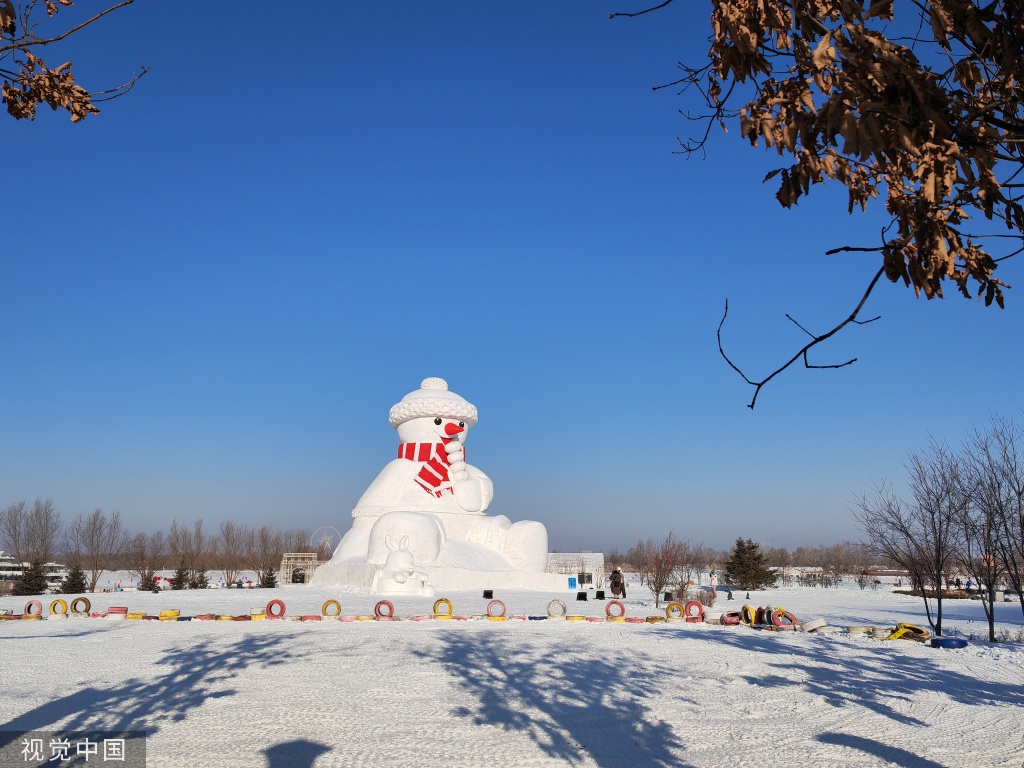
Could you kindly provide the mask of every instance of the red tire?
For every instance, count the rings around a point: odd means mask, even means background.
[[[741,622],[741,614],[737,611],[731,611],[722,614],[721,623],[727,626],[738,626]]]
[[[36,615],[41,616],[43,609],[41,602],[37,600],[31,600],[25,603],[23,611],[25,615]]]
[[[268,619],[281,619],[285,615],[286,609],[284,602],[279,599],[275,599],[268,602],[265,611]],[[280,608],[279,612],[275,613],[273,608],[276,606]]]
[[[620,618],[625,616],[626,609],[623,603],[618,600],[612,600],[607,603],[605,611],[607,617],[611,617]],[[618,609],[618,613],[613,613],[612,610],[613,606]]]
[[[389,601],[385,600],[381,600],[374,606],[374,615],[376,619],[392,619],[394,616],[394,605]],[[385,613],[385,608],[387,609]]]
[[[692,623],[703,622],[704,616],[704,607],[698,600],[691,600],[686,603],[684,610],[686,621]],[[697,612],[693,612],[695,608]]]
[[[796,616],[790,612],[783,609],[778,609],[773,613],[772,622],[778,626],[796,626],[798,623]]]
[[[495,599],[489,602],[485,611],[488,617],[506,617],[506,606],[501,600]],[[492,613],[492,608],[500,609],[500,613]]]

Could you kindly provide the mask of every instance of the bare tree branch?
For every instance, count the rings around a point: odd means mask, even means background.
[[[809,350],[833,336],[849,324],[867,324],[880,318],[876,317],[866,321],[860,321],[856,318],[884,272],[884,267],[876,273],[854,310],[847,318],[827,332],[820,335],[812,334],[801,326],[787,314],[786,316],[813,339],[803,347],[784,364],[763,379],[756,381],[749,378],[726,354],[722,345],[721,332],[728,313],[728,301],[726,301],[725,309],[717,330],[718,347],[720,354],[730,367],[740,375],[744,381],[755,388],[754,395],[747,408],[754,409],[758,395],[765,385],[803,357],[805,368],[816,369],[828,369],[845,367],[857,361],[856,357],[840,364],[820,365],[811,364],[807,356]]]

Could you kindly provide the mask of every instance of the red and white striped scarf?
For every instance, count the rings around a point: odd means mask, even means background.
[[[403,443],[398,446],[398,458],[421,462],[422,465],[415,479],[416,483],[428,493],[438,498],[453,493],[450,485],[441,486],[449,481],[449,465],[448,456],[444,447],[452,439],[444,439],[438,443]]]

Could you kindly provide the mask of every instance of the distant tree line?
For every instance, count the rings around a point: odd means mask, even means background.
[[[765,547],[748,539],[739,538],[730,550],[713,548],[702,543],[694,544],[671,533],[660,541],[649,539],[640,541],[625,551],[613,547],[604,554],[606,567],[624,566],[627,571],[636,573],[655,595],[656,605],[664,590],[682,596],[693,591],[689,582],[717,567],[720,583],[746,590],[760,589],[779,583],[790,586],[837,587],[847,578],[853,579],[863,589],[875,586],[877,570],[901,566],[867,544],[844,541],[833,545],[799,546],[791,551],[782,547]]]
[[[951,580],[963,578],[975,584],[981,593],[991,641],[996,641],[993,602],[997,591],[1011,588],[1017,595],[1024,612],[1024,595],[1020,594],[1024,576],[1024,429],[1012,419],[993,415],[985,427],[972,429],[956,448],[932,438],[923,450],[911,452],[903,464],[907,477],[907,495],[898,494],[890,484],[881,483],[855,500],[854,514],[872,550],[908,571],[914,587],[923,597],[928,620],[936,634],[942,634],[943,589],[949,590]]]
[[[82,587],[68,592],[95,590],[103,574],[112,571],[126,571],[138,579],[143,589],[153,589],[158,572],[174,571],[173,589],[206,588],[208,572],[220,574],[226,583],[234,583],[241,572],[255,572],[260,586],[276,586],[276,573],[285,552],[313,552],[318,550],[309,545],[311,531],[304,529],[280,531],[266,525],[256,528],[230,520],[221,523],[215,531],[207,531],[203,519],[196,520],[190,525],[174,520],[167,532],[133,533],[125,525],[119,510],[108,513],[101,509],[81,514],[65,524],[51,499],[36,499],[32,504],[20,500],[0,509],[0,548],[10,554],[17,563],[30,563],[16,592],[35,595],[46,589],[45,578],[39,583],[44,563],[60,560],[69,566],[68,587]],[[330,558],[331,553],[326,546],[319,554],[322,559]]]

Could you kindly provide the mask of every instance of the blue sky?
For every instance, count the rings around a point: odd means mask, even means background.
[[[761,180],[777,158],[717,131],[704,161],[673,154],[689,129],[674,91],[651,88],[675,78],[677,60],[700,61],[707,51],[707,9],[686,3],[636,20],[612,20],[593,3],[301,3],[160,3],[142,0],[47,55],[50,65],[71,57],[79,81],[96,88],[122,82],[140,62],[152,69],[132,93],[77,126],[45,108],[34,123],[2,120],[6,214],[0,266],[0,503],[51,496],[66,519],[98,507],[120,511],[135,530],[157,530],[176,518],[347,530],[354,502],[395,450],[387,410],[426,376],[440,376],[481,411],[467,451],[496,484],[492,513],[545,522],[554,549],[627,547],[638,539],[675,534],[723,548],[740,536],[786,547],[859,538],[848,505],[872,480],[902,481],[901,459],[932,435],[955,442],[992,413],[1019,415],[1021,300],[1012,289],[1004,312],[954,295],[929,303],[902,286],[881,284],[865,311],[881,321],[849,330],[816,353],[818,363],[860,359],[842,371],[789,371],[764,390],[751,413],[750,390],[719,357],[714,334],[727,298],[731,304],[724,340],[735,361],[757,378],[772,370],[804,342],[785,314],[820,332],[850,312],[876,268],[876,254],[822,255],[835,245],[876,245],[882,214],[846,216],[843,190],[820,188],[787,212]],[[1013,260],[999,269],[1011,287],[1020,282]]]

